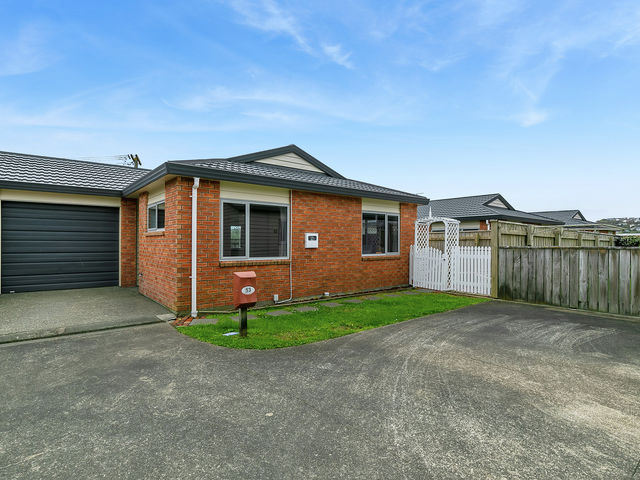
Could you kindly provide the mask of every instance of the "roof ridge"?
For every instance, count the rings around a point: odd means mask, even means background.
[[[467,198],[484,197],[488,197],[503,196],[499,193],[493,193],[489,194],[483,194],[471,195],[455,197],[450,197],[438,199],[432,199],[431,202],[435,201],[439,201],[454,200]]]
[[[25,153],[4,151],[0,151],[0,155],[4,154],[8,155],[19,156],[27,158],[30,157],[34,157],[44,159],[59,160],[90,164],[98,165],[102,165],[127,169],[137,171],[151,171],[151,169],[145,168],[137,168],[125,165],[110,164],[108,163],[92,161],[75,159],[70,158],[41,155]]]

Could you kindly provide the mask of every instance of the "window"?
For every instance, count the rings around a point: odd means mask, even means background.
[[[222,258],[248,258],[252,259],[269,258],[286,258],[288,254],[288,206],[229,201],[231,202],[223,202],[222,220]]]
[[[399,216],[392,214],[362,212],[362,255],[371,255],[394,254],[399,253]]]
[[[163,202],[153,204],[148,207],[148,231],[164,230],[165,226],[165,203]]]

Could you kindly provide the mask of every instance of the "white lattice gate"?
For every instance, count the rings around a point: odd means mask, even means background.
[[[484,295],[489,295],[491,287],[491,247],[483,247],[459,246],[459,220],[431,216],[431,211],[429,217],[417,220],[415,226],[415,242],[412,247],[411,254],[410,274],[412,286],[437,290],[453,290]],[[429,245],[430,232],[432,223],[444,223],[445,227],[444,238],[444,252]]]

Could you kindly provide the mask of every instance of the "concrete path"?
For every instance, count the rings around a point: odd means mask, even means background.
[[[0,295],[0,343],[62,335],[118,327],[143,324],[162,321],[155,316],[171,313],[162,306],[139,294],[136,288],[104,287],[97,288],[6,294]]]
[[[270,351],[231,350],[202,343],[161,324],[0,346],[2,398],[0,405],[0,478],[22,479],[115,478],[124,479],[297,479],[302,478],[397,479],[499,478],[546,479],[629,479],[640,455],[640,324],[517,304],[493,302],[304,346]]]

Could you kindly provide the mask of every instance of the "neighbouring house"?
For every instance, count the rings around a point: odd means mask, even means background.
[[[459,219],[461,231],[490,230],[489,220],[502,220],[537,225],[562,225],[561,221],[535,214],[517,210],[499,193],[432,200],[426,205],[418,206],[418,218],[424,218],[429,216],[430,211],[433,216]],[[437,231],[437,223],[432,230]]]
[[[617,227],[588,221],[579,210],[567,210],[532,212],[526,212],[517,210],[499,193],[452,198],[430,200],[427,205],[418,206],[418,218],[428,217],[431,210],[432,216],[453,218],[460,221],[460,227],[462,231],[490,230],[490,220],[501,220],[536,225],[560,226],[564,228],[589,232],[615,234]],[[436,223],[433,230],[437,231],[439,227]]]
[[[232,271],[253,270],[258,274],[258,302],[303,298],[408,285],[409,253],[413,240],[417,206],[429,202],[425,197],[345,178],[295,145],[230,158],[169,161],[152,170],[58,158],[0,152],[0,293],[106,286],[138,286],[140,292],[178,313],[232,305]]]
[[[616,234],[618,228],[613,225],[609,225],[602,223],[588,221],[580,211],[581,210],[559,210],[557,211],[551,211],[533,212],[534,214],[557,220],[562,222],[564,228],[601,233],[612,234]]]

